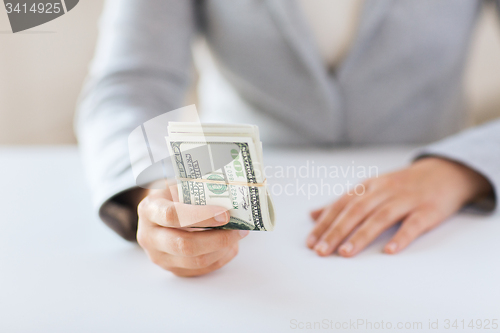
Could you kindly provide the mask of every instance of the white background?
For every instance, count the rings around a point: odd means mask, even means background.
[[[0,171],[2,175],[0,196],[0,332],[7,332],[258,332],[291,332],[311,330],[292,329],[291,320],[300,322],[330,320],[341,323],[359,319],[395,324],[422,321],[424,329],[417,332],[428,332],[428,322],[438,320],[440,329],[431,332],[479,332],[483,330],[444,330],[444,320],[500,319],[500,269],[498,263],[500,251],[500,218],[466,214],[453,217],[435,230],[421,237],[400,254],[392,256],[380,252],[394,230],[385,233],[366,250],[354,258],[346,259],[335,255],[325,258],[318,257],[305,246],[305,239],[312,226],[307,211],[335,199],[329,196],[314,196],[309,201],[305,195],[274,196],[277,218],[277,229],[272,232],[253,232],[241,242],[239,255],[224,268],[212,274],[196,278],[178,278],[152,264],[138,246],[120,239],[93,214],[76,149],[72,148],[0,149]],[[357,150],[291,151],[266,150],[265,160],[268,165],[301,166],[313,161],[315,165],[358,166],[377,166],[381,173],[402,166],[409,160],[409,148],[366,149]],[[294,183],[295,179],[271,178],[270,184]],[[333,184],[355,179],[325,179]],[[306,179],[300,182],[319,182],[317,178]],[[414,331],[393,329],[389,332]],[[352,332],[367,332],[361,328]]]

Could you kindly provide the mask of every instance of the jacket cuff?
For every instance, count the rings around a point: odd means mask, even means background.
[[[138,221],[137,207],[125,203],[119,199],[121,195],[127,192],[141,188],[163,188],[165,185],[165,174],[163,169],[158,167],[162,163],[158,163],[148,168],[140,177],[141,179],[137,185],[130,168],[113,180],[109,180],[94,192],[94,206],[103,222],[123,238],[130,241],[136,241],[136,237]]]
[[[441,157],[464,165],[480,174],[489,181],[493,189],[493,195],[473,203],[465,208],[471,208],[475,211],[490,212],[498,214],[500,210],[498,202],[500,193],[500,143],[486,139],[479,130],[473,129],[438,142],[417,150],[414,154],[414,160],[430,156]]]
[[[103,203],[99,209],[99,216],[104,223],[123,238],[129,241],[136,241],[136,237],[138,222],[137,210],[132,207],[119,203],[111,198],[111,199]]]
[[[126,172],[121,175],[112,181],[108,181],[93,192],[93,201],[94,207],[97,211],[100,218],[105,224],[123,238],[129,241],[135,241],[137,229],[137,207],[130,207],[121,202],[116,199],[119,195],[131,190],[137,188],[131,172]]]

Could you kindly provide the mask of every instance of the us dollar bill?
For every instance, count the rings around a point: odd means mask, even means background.
[[[185,123],[169,123],[169,135],[167,139],[177,180],[179,201],[187,204],[202,205],[213,205],[222,206],[230,211],[230,222],[221,228],[228,229],[269,231],[274,230],[275,220],[273,203],[265,183],[262,156],[262,146],[258,138],[258,130],[255,126],[247,125],[225,125],[215,124],[205,125]]]

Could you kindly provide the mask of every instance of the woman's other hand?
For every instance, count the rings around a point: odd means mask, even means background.
[[[357,254],[373,241],[385,230],[401,221],[398,231],[384,247],[386,253],[395,254],[409,245],[414,239],[437,226],[467,203],[492,191],[490,183],[482,176],[466,166],[445,159],[434,157],[427,157],[417,161],[405,169],[384,175],[378,178],[371,178],[364,182],[365,191],[361,196],[349,192],[332,204],[312,212],[311,216],[317,223],[307,239],[307,246],[315,251],[321,256],[327,256],[336,251],[344,257],[351,257]]]

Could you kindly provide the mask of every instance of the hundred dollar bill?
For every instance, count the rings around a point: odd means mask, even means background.
[[[256,126],[248,125],[240,125],[181,123],[170,122],[168,127],[169,135],[167,139],[178,184],[179,201],[187,204],[204,205],[215,205],[224,207],[230,211],[230,222],[221,228],[228,229],[236,229],[270,231],[274,229],[275,216],[273,204],[264,179],[262,155],[262,145],[259,140],[258,130]]]

